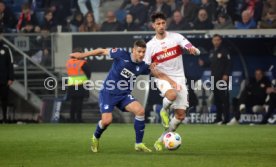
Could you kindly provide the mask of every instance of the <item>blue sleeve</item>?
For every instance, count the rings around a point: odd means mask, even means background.
[[[149,65],[144,63],[142,67],[142,73],[140,74],[145,75],[149,75],[151,71],[150,72]]]
[[[125,51],[123,49],[117,48],[112,48],[114,49],[110,49],[110,57],[114,59],[118,59],[122,58],[123,55],[124,57]]]

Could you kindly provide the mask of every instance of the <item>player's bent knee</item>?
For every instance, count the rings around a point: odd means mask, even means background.
[[[177,98],[177,93],[173,90],[168,90],[165,95],[168,100],[173,101]]]
[[[105,127],[109,126],[112,122],[112,118],[105,118],[103,119],[102,120],[102,125]]]
[[[146,115],[145,114],[145,110],[142,108],[143,109],[139,109],[135,115],[142,116]]]

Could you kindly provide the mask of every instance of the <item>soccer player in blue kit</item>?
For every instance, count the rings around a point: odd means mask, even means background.
[[[99,94],[99,102],[101,114],[101,119],[98,123],[97,127],[92,137],[91,142],[91,150],[94,152],[98,152],[99,146],[99,140],[102,134],[112,122],[112,112],[115,106],[121,110],[131,112],[135,114],[134,126],[136,137],[135,150],[140,151],[147,152],[151,152],[142,141],[144,135],[145,123],[145,113],[144,109],[140,103],[131,95],[131,81],[135,80],[136,76],[150,74],[151,71],[154,76],[161,78],[166,79],[166,76],[162,73],[158,73],[158,71],[154,70],[154,63],[150,66],[146,64],[143,60],[145,55],[146,45],[145,41],[139,40],[135,41],[132,49],[132,53],[123,50],[118,48],[110,49],[96,49],[88,52],[82,53],[74,53],[70,54],[71,57],[82,58],[90,56],[103,55],[110,55],[114,60],[113,64]],[[125,85],[122,90],[122,85]],[[118,84],[124,82],[124,84]]]

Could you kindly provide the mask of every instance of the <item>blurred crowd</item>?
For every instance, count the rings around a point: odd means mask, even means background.
[[[100,10],[102,3],[108,3],[112,0],[0,0],[0,30],[5,33],[14,32],[22,32],[29,33],[45,31],[54,32],[60,31],[67,32],[85,32],[108,31],[145,31],[152,30],[150,23],[150,15],[156,12],[162,12],[166,14],[168,18],[168,30],[200,30],[223,29],[255,29],[276,28],[276,0],[124,0],[118,9],[109,10],[101,15]],[[104,14],[105,21],[99,17]]]

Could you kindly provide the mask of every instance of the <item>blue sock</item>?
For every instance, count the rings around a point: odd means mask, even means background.
[[[106,127],[103,127],[101,123],[101,119],[97,125],[97,127],[94,133],[94,135],[98,140],[100,138],[102,134],[106,129]]]
[[[135,116],[134,127],[136,135],[136,142],[137,144],[142,143],[143,138],[144,134],[145,124],[145,117],[143,116]]]

